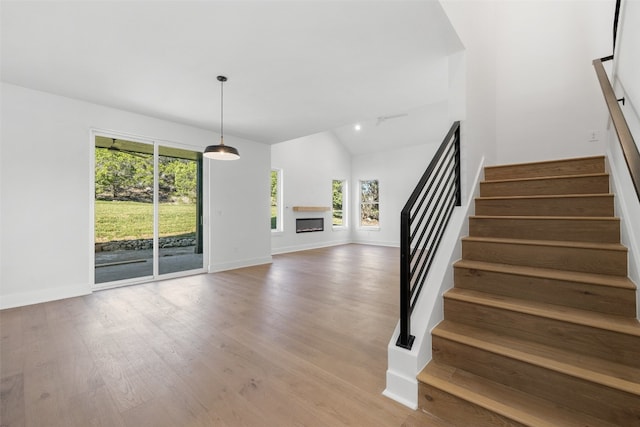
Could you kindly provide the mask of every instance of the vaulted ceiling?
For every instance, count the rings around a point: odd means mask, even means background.
[[[224,88],[224,113],[225,133],[264,143],[275,143],[327,130],[334,130],[338,136],[348,142],[350,137],[345,129],[357,122],[383,124],[378,117],[398,116],[396,123],[400,123],[405,114],[429,114],[433,105],[440,105],[447,100],[446,56],[462,48],[438,1],[102,1],[70,2],[52,1],[1,1],[1,77],[5,82],[216,131],[220,124],[220,85],[215,76],[223,74],[229,78]]]

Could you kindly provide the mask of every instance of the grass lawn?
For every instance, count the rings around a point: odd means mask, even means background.
[[[95,201],[95,242],[105,242],[115,240],[122,240],[148,238],[153,238],[153,203],[115,201]],[[196,204],[188,204],[161,203],[159,207],[159,232],[161,237],[194,233],[196,225]]]

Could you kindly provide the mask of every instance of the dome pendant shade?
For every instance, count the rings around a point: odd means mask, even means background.
[[[211,145],[206,147],[203,154],[204,157],[216,160],[235,160],[240,158],[239,152],[236,148],[229,146],[225,146],[221,138],[221,143],[217,145]]]
[[[207,146],[204,151],[203,155],[204,157],[216,160],[235,160],[240,158],[239,151],[235,148],[224,144],[223,109],[223,83],[228,79],[224,76],[217,76],[217,80],[221,82],[221,133],[220,144]]]

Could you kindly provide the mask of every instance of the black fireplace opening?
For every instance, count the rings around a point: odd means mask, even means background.
[[[324,231],[324,218],[296,218],[296,233],[315,232]]]

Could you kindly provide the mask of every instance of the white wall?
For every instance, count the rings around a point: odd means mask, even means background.
[[[618,98],[625,97],[625,104],[619,103],[636,143],[640,148],[640,77],[640,57],[638,53],[640,49],[640,1],[623,1],[620,15],[614,62],[614,75],[611,80]]]
[[[332,206],[332,179],[351,180],[351,156],[345,148],[331,132],[320,133],[272,145],[271,150],[271,162],[272,168],[282,169],[283,195],[283,231],[272,233],[271,244],[273,254],[347,243],[351,241],[350,228],[334,231],[331,226],[332,220],[332,212],[293,212],[293,206]],[[295,233],[295,219],[308,217],[324,217],[324,232]],[[269,220],[268,214],[264,219]]]
[[[496,59],[497,53],[495,49],[496,31],[495,14],[496,2],[474,1],[452,1],[446,0],[441,2],[449,19],[464,47],[464,51],[455,55],[450,58],[450,91],[454,100],[463,99],[462,108],[459,101],[455,102],[452,113],[452,120],[462,120],[461,127],[462,195],[464,205],[472,193],[476,171],[484,160],[488,164],[493,164],[497,156],[496,147]]]
[[[210,239],[209,272],[220,271],[271,262],[270,224],[269,218],[270,212],[270,146],[233,137],[225,134],[225,144],[238,148],[241,158],[234,161],[218,161],[208,160],[209,168],[209,217],[211,222]],[[202,145],[217,144],[220,137],[216,135],[218,139],[209,139]]]
[[[497,163],[509,163],[603,154],[605,150],[606,110],[591,60],[612,54],[612,26],[615,1],[524,1],[512,2],[497,2],[496,17],[496,102]],[[591,141],[591,130],[598,132],[597,141]]]
[[[619,103],[636,144],[640,146],[640,82],[638,78],[640,71],[640,58],[637,53],[640,48],[640,2],[634,1],[623,1],[621,9],[613,68],[613,74],[610,78],[618,98],[625,97],[625,104]],[[609,144],[607,154],[612,181],[612,186],[616,196],[616,214],[621,220],[621,241],[629,249],[629,277],[636,285],[640,285],[640,220],[640,201],[633,185],[623,153],[613,125],[610,121],[608,130]],[[640,292],[637,292],[637,314],[640,319]]]
[[[2,82],[1,120],[2,124],[2,153],[0,174],[2,199],[1,222],[0,308],[16,306],[90,293],[93,276],[91,261],[91,246],[93,232],[90,228],[90,212],[93,200],[90,190],[91,173],[90,168],[91,128],[97,128],[181,143],[198,150],[218,139],[215,133],[7,84]],[[210,201],[210,210],[221,213],[213,218],[209,243],[211,269],[270,261],[269,223],[259,221],[268,215],[268,174],[270,159],[269,146],[230,137],[226,141],[240,150],[243,158],[233,163],[212,165],[209,175],[211,192],[205,195]]]
[[[411,193],[430,162],[441,141],[430,144],[426,144],[394,150],[352,156],[352,175],[351,210],[354,217],[352,234],[354,243],[358,243],[391,246],[400,246],[400,213]],[[358,227],[359,199],[358,188],[359,180],[377,179],[379,183],[379,190],[380,226],[378,230],[363,229]]]
[[[611,54],[612,39],[611,32],[614,5],[613,1],[555,1],[551,2],[531,1],[462,1],[442,0],[443,7],[465,47],[467,110],[463,131],[466,135],[466,146],[463,150],[463,164],[465,156],[469,167],[462,170],[473,170],[483,152],[489,164],[533,161],[546,159],[603,154],[606,148],[606,122],[603,118],[604,107],[591,61],[595,58]],[[599,132],[599,141],[589,141],[592,129]],[[463,181],[470,184],[470,176]]]

